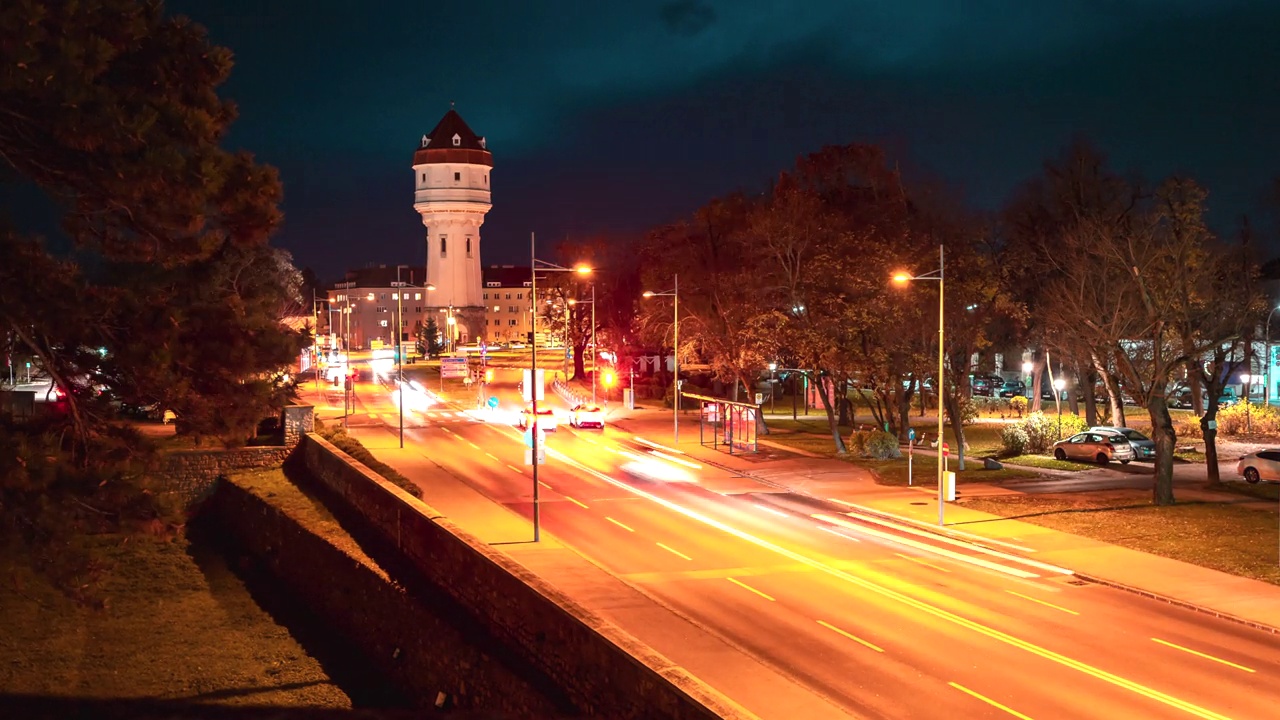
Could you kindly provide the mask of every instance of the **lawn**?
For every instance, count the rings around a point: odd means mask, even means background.
[[[1229,573],[1280,584],[1276,541],[1277,512],[1219,503],[1185,503],[1164,507],[1149,505],[1144,494],[1133,493],[1120,497],[1051,497],[1042,495],[974,498],[965,501],[965,506],[996,515],[1020,520]]]
[[[1256,484],[1250,484],[1243,482],[1225,482],[1218,485],[1205,485],[1206,489],[1223,491],[1276,502],[1280,502],[1280,484],[1272,482],[1263,482]]]
[[[795,432],[772,435],[767,439],[782,445],[849,462],[872,470],[881,484],[892,485],[908,485],[908,460],[904,449],[903,458],[882,460],[835,455],[831,436]],[[1020,469],[1006,468],[999,470],[985,470],[980,458],[966,457],[967,470],[957,473],[957,484],[980,482],[998,482],[1004,480],[1037,477],[1036,473]],[[914,455],[911,464],[911,473],[915,484],[936,483],[937,467],[936,457],[927,455]],[[949,467],[954,470],[956,464],[953,458]]]
[[[1083,471],[1097,469],[1098,465],[1057,459],[1049,455],[1028,454],[999,459],[1003,462],[1023,466],[1057,470],[1074,471]]]
[[[7,546],[0,561],[0,608],[0,686],[7,693],[103,699],[146,698],[239,705],[243,704],[325,708],[351,708],[351,701],[310,654],[254,600],[244,583],[207,544],[181,536],[173,540],[144,536],[99,535],[81,540],[94,546],[106,569],[97,594],[107,602],[101,610],[74,602],[33,569],[30,553],[23,547]]]

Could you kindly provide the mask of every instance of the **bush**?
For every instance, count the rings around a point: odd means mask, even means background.
[[[1009,400],[1011,412],[1012,410],[1020,419],[1025,415],[1028,407],[1028,399],[1023,396],[1015,396]]]
[[[1029,438],[1027,432],[1021,424],[1011,424],[1005,426],[1001,431],[1001,440],[1005,453],[1009,456],[1019,456],[1025,454],[1029,443]]]
[[[317,428],[317,432],[328,441],[390,482],[399,487],[418,499],[422,499],[422,490],[417,485],[394,469],[378,460],[356,438],[349,436],[343,428],[339,426]]]
[[[1242,402],[1219,410],[1216,416],[1219,434],[1236,435],[1248,433],[1257,434],[1280,434],[1280,413],[1273,407]]]
[[[980,416],[980,409],[986,405],[985,403],[980,404],[972,398],[961,398],[959,402],[960,421],[962,425],[969,425],[976,421]],[[951,422],[950,409],[947,407],[945,414],[947,422]],[[989,400],[984,398],[981,400]]]
[[[1191,417],[1189,418],[1181,418],[1175,421],[1174,425],[1175,435],[1177,439],[1190,438],[1198,439],[1203,437],[1202,429],[1198,418]]]
[[[1059,439],[1059,417],[1056,413],[1051,415],[1040,412],[1029,414],[1020,424],[1027,437],[1026,452],[1041,454],[1047,453],[1050,447]],[[1061,416],[1061,438],[1065,438],[1083,430],[1087,427],[1084,419],[1074,414],[1065,413]]]
[[[856,431],[850,435],[849,449],[855,456],[882,459],[896,458],[901,456],[897,437],[891,433],[880,430],[873,430],[869,431]]]

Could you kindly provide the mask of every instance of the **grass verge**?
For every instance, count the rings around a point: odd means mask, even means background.
[[[902,458],[880,460],[836,455],[831,437],[797,432],[798,433],[771,435],[768,439],[778,444],[845,461],[872,470],[880,484],[908,486],[908,460],[905,454]],[[985,470],[980,459],[966,457],[967,470],[957,472],[957,483],[990,482],[1037,477],[1037,473],[1021,469],[1005,468],[998,470]],[[911,476],[914,485],[936,482],[937,468],[936,456],[916,455],[911,460]],[[955,464],[953,460],[948,467],[954,469]]]
[[[422,499],[422,490],[417,485],[390,466],[378,460],[356,438],[349,436],[341,426],[329,426],[317,427],[317,432],[328,441],[355,459],[379,474],[385,479],[401,488],[418,499]]]
[[[1280,502],[1280,484],[1265,482],[1257,484],[1250,484],[1243,482],[1226,482],[1216,485],[1206,485],[1205,489],[1227,492],[1274,502]]]
[[[1004,517],[1011,518],[1249,578],[1280,584],[1280,571],[1275,540],[1277,512],[1220,503],[1185,503],[1164,507],[1149,505],[1145,494],[1127,493],[1122,496],[1020,496],[972,498],[965,501],[966,507]]]
[[[102,610],[94,610],[68,599],[35,570],[27,548],[11,545],[0,556],[0,608],[0,686],[8,693],[107,699],[149,698],[235,705],[263,705],[324,708],[350,708],[352,702],[291,634],[256,604],[247,587],[208,545],[181,535],[172,540],[146,536],[97,535],[76,539],[92,546],[105,565],[99,592],[108,601]]]
[[[1081,471],[1097,469],[1099,465],[1060,460],[1048,455],[1029,454],[1004,458],[999,461],[1015,465],[1057,470],[1074,471]]]

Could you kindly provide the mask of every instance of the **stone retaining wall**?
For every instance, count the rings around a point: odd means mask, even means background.
[[[572,710],[560,692],[544,680],[541,690],[501,659],[506,650],[483,642],[484,631],[468,627],[445,608],[441,608],[388,579],[379,568],[353,556],[309,530],[302,522],[230,480],[220,482],[202,512],[212,513],[221,532],[226,532],[236,547],[265,564],[268,570],[304,599],[311,610],[341,636],[362,651],[373,664],[420,707],[433,707],[442,691],[448,706],[501,713],[506,717],[559,717]]]
[[[751,715],[636,639],[584,608],[499,551],[474,538],[429,507],[383,479],[315,434],[306,435],[301,444],[301,458],[311,475],[342,500],[375,531],[397,547],[416,571],[453,597],[501,642],[558,684],[578,710],[586,714],[616,718],[668,718],[672,719],[747,718]]]

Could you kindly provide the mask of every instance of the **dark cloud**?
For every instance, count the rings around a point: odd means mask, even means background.
[[[979,207],[993,208],[1076,133],[1091,138],[1121,168],[1155,178],[1178,171],[1200,179],[1210,190],[1211,221],[1226,233],[1242,212],[1253,212],[1280,159],[1280,45],[1274,42],[1280,7],[1274,0],[1081,0],[1056,4],[1006,0],[958,4],[951,0],[693,0],[614,2],[483,0],[425,12],[421,3],[388,0],[361,11],[340,0],[170,0],[169,6],[208,26],[212,39],[235,50],[236,66],[226,90],[242,110],[228,142],[280,167],[285,186],[286,224],[277,241],[328,276],[363,262],[419,262],[423,229],[412,207],[410,152],[451,102],[494,151],[494,207],[483,228],[485,262],[518,261],[531,230],[544,237],[642,229],[689,211],[719,192],[762,187],[797,156],[830,143],[877,142],[960,189]]]
[[[698,0],[678,0],[661,5],[660,13],[664,24],[674,33],[681,36],[691,37],[699,34],[715,22],[716,16],[714,8]]]

